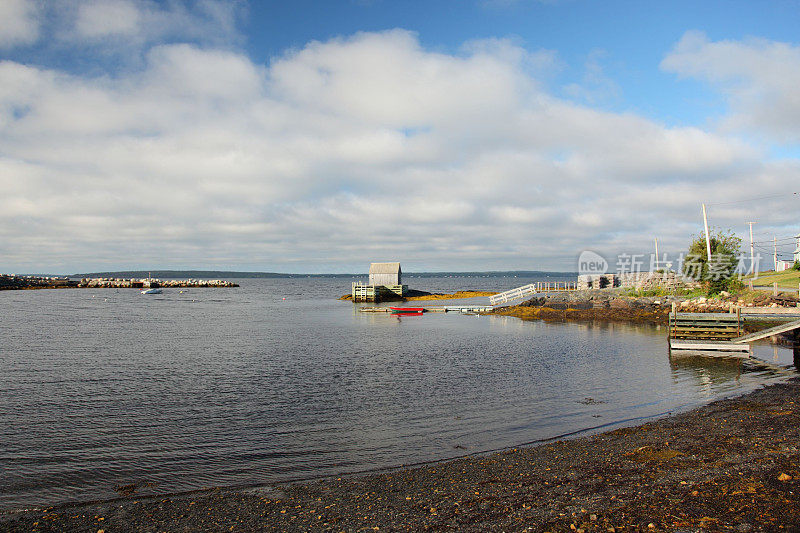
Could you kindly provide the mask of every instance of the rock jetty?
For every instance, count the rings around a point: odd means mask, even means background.
[[[163,280],[151,278],[139,279],[107,278],[84,278],[79,281],[67,277],[19,275],[13,274],[0,274],[0,290],[52,289],[57,288],[192,288],[200,288],[239,287],[238,283],[217,279],[210,280],[196,279],[171,279]]]
[[[77,288],[78,282],[65,277],[39,276],[8,274],[0,274],[0,290],[18,290],[33,289],[56,288]]]
[[[240,286],[235,283],[223,280],[216,279],[212,280],[194,279],[184,279],[186,280],[173,279],[163,280],[150,278],[140,279],[106,278],[82,278],[77,286],[80,288],[183,288],[205,288],[236,287]]]

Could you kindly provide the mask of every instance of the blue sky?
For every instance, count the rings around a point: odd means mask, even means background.
[[[530,50],[544,49],[556,52],[562,65],[552,81],[557,91],[559,83],[580,82],[585,73],[585,65],[594,53],[605,75],[619,87],[619,94],[608,97],[600,104],[610,109],[637,112],[669,124],[702,124],[724,111],[724,104],[699,81],[681,80],[659,69],[660,61],[688,29],[702,31],[712,40],[736,40],[756,36],[790,42],[797,39],[800,22],[800,2],[704,1],[651,2],[647,1],[540,1],[526,0],[488,2],[455,0],[442,2],[409,1],[321,2],[304,0],[295,2],[263,2],[250,4],[244,26],[248,35],[247,49],[251,57],[265,62],[289,48],[299,48],[312,40],[325,40],[362,31],[382,31],[399,27],[414,30],[425,47],[457,53],[465,41],[508,36]]]
[[[574,269],[578,254],[587,248],[607,255],[648,252],[655,237],[662,251],[678,253],[700,229],[700,202],[708,202],[711,224],[746,236],[747,220],[757,220],[760,233],[781,238],[798,233],[796,189],[800,190],[800,59],[799,2],[632,2],[497,0],[422,2],[355,1],[229,2],[214,0],[65,0],[58,2],[8,0],[0,5],[0,188],[0,271],[62,272],[138,268],[206,268],[308,272],[361,272],[371,260],[401,260],[407,270]]]

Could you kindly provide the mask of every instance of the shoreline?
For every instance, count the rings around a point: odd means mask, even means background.
[[[786,381],[637,425],[570,439],[376,472],[279,485],[263,489],[216,489],[200,492],[121,499],[104,502],[65,504],[50,508],[0,512],[0,530],[17,531],[110,530],[259,530],[395,530],[524,531],[650,531],[701,530],[773,531],[800,528],[800,376]]]

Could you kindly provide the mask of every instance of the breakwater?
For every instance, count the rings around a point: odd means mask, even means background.
[[[239,285],[235,283],[223,280],[216,279],[212,280],[194,279],[173,279],[163,280],[151,278],[139,279],[107,278],[82,278],[77,286],[80,288],[188,288],[203,288],[238,287]]]
[[[196,279],[173,279],[163,280],[151,278],[138,279],[134,278],[129,279],[119,278],[84,278],[80,280],[71,279],[67,277],[6,274],[0,274],[0,290],[18,290],[41,289],[75,288],[200,288],[238,287],[238,283],[217,279],[210,280]]]
[[[43,276],[20,275],[12,274],[0,274],[0,290],[16,290],[33,289],[56,288],[74,288],[78,286],[78,282],[65,277]]]

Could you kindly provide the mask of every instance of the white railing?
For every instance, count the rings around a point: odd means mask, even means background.
[[[495,305],[517,299],[543,292],[566,291],[576,290],[577,284],[573,282],[538,282],[526,285],[509,290],[489,297],[491,305]]]

